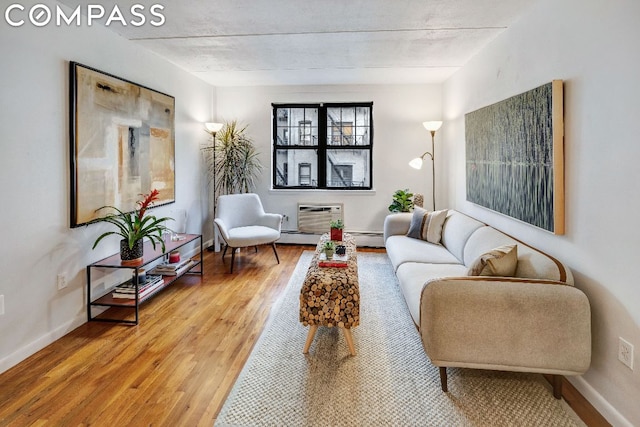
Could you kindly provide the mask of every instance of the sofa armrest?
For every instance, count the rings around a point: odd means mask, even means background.
[[[396,214],[391,214],[386,217],[384,223],[383,234],[384,242],[386,243],[387,238],[393,235],[406,235],[409,229],[412,217],[412,213],[394,213]]]
[[[421,295],[420,332],[425,350],[434,365],[442,367],[462,367],[548,373],[564,375],[580,375],[589,368],[591,356],[591,321],[589,301],[583,292],[562,282],[530,279],[494,277],[460,277],[431,280],[426,283]]]

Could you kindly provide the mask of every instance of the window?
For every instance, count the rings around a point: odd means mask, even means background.
[[[335,165],[334,170],[335,171],[333,179],[331,186],[342,186],[351,187],[353,179],[353,165]]]
[[[372,189],[372,146],[373,140],[372,103],[333,103],[329,104],[273,104],[273,188],[326,189]],[[291,168],[292,174],[287,172]]]
[[[299,185],[307,186],[311,185],[311,164],[307,163],[300,163],[299,166]]]
[[[304,120],[299,122],[299,126],[300,142],[304,145],[313,145],[312,140],[312,122],[309,120]]]

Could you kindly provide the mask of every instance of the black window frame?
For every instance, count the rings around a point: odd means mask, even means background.
[[[371,190],[373,186],[373,147],[374,137],[373,102],[341,102],[337,103],[272,103],[272,189],[314,190],[336,190],[340,191],[361,190]],[[356,150],[368,152],[368,181],[369,185],[353,185],[341,187],[337,186],[329,186],[327,180],[327,151],[335,150]],[[332,144],[327,141],[334,136],[329,134],[327,123],[328,119],[327,109],[332,108],[357,108],[364,107],[369,109],[368,140],[368,145],[344,144],[344,136],[339,144]],[[290,144],[292,135],[288,135],[287,144],[280,144],[278,136],[278,109],[284,109],[297,108],[318,109],[318,118],[317,145],[301,144]],[[313,185],[278,185],[278,155],[279,150],[315,150],[317,159],[317,179]],[[351,138],[356,142],[356,132],[352,133]],[[356,122],[352,123],[353,132],[356,128]],[[347,123],[340,121],[336,123]],[[287,121],[291,119],[287,116]],[[295,126],[300,126],[296,122]],[[314,175],[312,170],[311,175]]]

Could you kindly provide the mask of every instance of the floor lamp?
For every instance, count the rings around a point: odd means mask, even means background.
[[[410,166],[416,169],[421,169],[423,165],[424,158],[428,155],[432,161],[432,204],[434,212],[436,208],[435,199],[435,160],[434,153],[435,155],[434,147],[435,133],[441,126],[443,122],[441,121],[427,121],[423,122],[423,126],[431,133],[431,152],[425,152],[422,156],[415,158],[409,162]]]
[[[216,164],[216,133],[222,128],[223,124],[211,122],[207,122],[205,125],[206,131],[211,135],[212,139],[212,147],[213,163],[212,168],[213,172],[212,176],[213,182],[213,215],[215,220],[216,215],[217,195],[216,179],[217,175]],[[219,249],[219,245],[218,234],[214,225],[214,241],[213,250],[217,252]],[[208,249],[211,250],[211,247]]]

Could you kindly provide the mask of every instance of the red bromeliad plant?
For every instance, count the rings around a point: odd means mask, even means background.
[[[107,222],[116,226],[117,231],[112,231],[106,232],[99,236],[95,242],[92,249],[94,249],[103,238],[110,235],[119,235],[127,242],[129,249],[133,249],[134,245],[145,237],[149,238],[155,250],[156,242],[161,244],[163,252],[165,252],[165,245],[162,235],[163,231],[169,230],[162,222],[173,219],[169,217],[156,218],[154,215],[145,215],[147,210],[158,197],[159,193],[155,188],[152,192],[147,195],[142,194],[143,200],[137,202],[138,208],[132,212],[124,212],[113,206],[104,206],[96,210],[110,209],[116,212],[93,220],[88,223]]]

